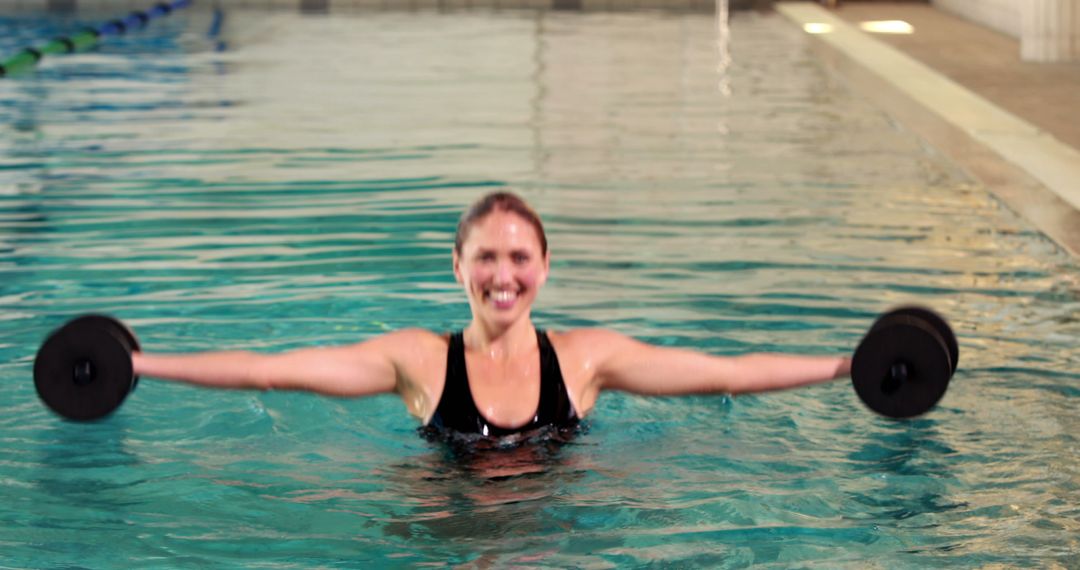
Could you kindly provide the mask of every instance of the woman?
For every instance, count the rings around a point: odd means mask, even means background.
[[[499,192],[483,197],[464,214],[458,226],[452,258],[455,277],[464,287],[473,314],[470,324],[460,333],[442,334],[420,329],[401,330],[350,346],[305,349],[274,355],[245,352],[219,352],[185,355],[133,354],[136,374],[220,388],[299,390],[334,396],[355,397],[394,392],[401,396],[410,413],[432,429],[470,435],[503,437],[544,428],[570,428],[591,411],[601,391],[616,390],[649,395],[721,393],[735,394],[778,390],[827,381],[850,374],[850,358],[753,354],[735,357],[718,357],[692,351],[648,345],[606,329],[583,329],[556,333],[536,330],[530,319],[532,304],[549,273],[550,257],[541,220],[525,202],[511,193]]]

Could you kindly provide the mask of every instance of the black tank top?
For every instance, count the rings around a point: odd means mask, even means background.
[[[450,336],[445,383],[437,409],[425,428],[444,432],[449,431],[464,435],[499,437],[522,434],[549,427],[559,429],[576,427],[579,420],[567,393],[556,354],[545,332],[537,328],[536,332],[539,348],[541,381],[539,399],[535,415],[528,423],[517,428],[502,428],[486,420],[476,407],[469,385],[466,365],[463,332],[454,333]]]

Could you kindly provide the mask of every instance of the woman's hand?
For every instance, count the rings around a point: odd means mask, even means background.
[[[845,378],[850,377],[851,373],[852,359],[851,357],[841,357],[840,362],[834,374],[833,379]]]

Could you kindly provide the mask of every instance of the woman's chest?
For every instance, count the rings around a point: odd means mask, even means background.
[[[543,382],[557,381],[552,370],[544,370],[538,353],[521,355],[508,359],[494,359],[466,352],[465,357],[465,367],[467,374],[467,388],[477,410],[485,420],[501,427],[510,428],[520,427],[532,421],[537,415],[540,405]]]

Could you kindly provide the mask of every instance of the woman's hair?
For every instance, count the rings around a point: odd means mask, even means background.
[[[539,238],[542,254],[547,254],[547,244],[546,237],[541,220],[534,210],[522,199],[513,193],[502,191],[487,194],[471,206],[462,216],[458,224],[455,239],[455,251],[460,255],[462,251],[463,244],[471,227],[495,211],[510,212],[521,217],[533,226]]]

